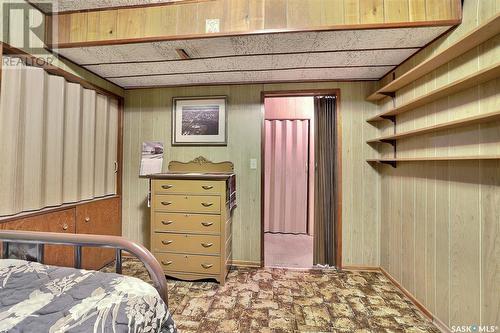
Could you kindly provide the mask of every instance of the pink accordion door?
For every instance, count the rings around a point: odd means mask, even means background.
[[[278,233],[307,234],[308,201],[309,131],[309,120],[265,120],[265,179],[264,222],[265,232]]]

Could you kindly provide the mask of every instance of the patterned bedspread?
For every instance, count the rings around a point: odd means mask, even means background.
[[[0,332],[143,332],[177,332],[170,313],[154,287],[141,280],[116,274],[50,266],[21,260],[3,259],[0,263]]]

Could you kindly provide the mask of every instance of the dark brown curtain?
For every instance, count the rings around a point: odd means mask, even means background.
[[[315,99],[315,154],[316,165],[315,186],[315,209],[314,214],[315,218],[314,227],[314,264],[328,265],[332,266],[336,265],[335,259],[336,239],[335,235],[336,223],[335,218],[336,204],[335,195],[336,191],[335,186],[335,176],[336,172],[335,168],[336,144],[336,98],[333,96],[317,96]]]

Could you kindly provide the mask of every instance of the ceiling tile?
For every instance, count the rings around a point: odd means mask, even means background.
[[[122,78],[111,79],[111,81],[126,88],[131,87],[165,86],[170,85],[189,85],[223,83],[240,83],[263,82],[298,81],[332,80],[367,80],[376,79],[394,68],[392,65],[387,67],[368,67],[319,69],[299,69],[278,71],[240,72],[217,73],[203,74],[188,74],[170,75],[146,77]]]
[[[370,49],[391,48],[414,47],[422,47],[443,33],[451,27],[448,26],[440,26],[436,27],[418,27],[412,28],[380,29],[351,30],[339,31],[331,31],[321,32],[320,37],[316,39],[313,47],[318,50],[333,49]]]
[[[234,71],[295,68],[310,67],[368,66],[397,65],[419,49],[403,49],[401,50],[385,50],[323,53],[250,56],[244,56],[240,57],[184,60],[159,62],[128,64],[116,64],[96,65],[86,66],[86,68],[104,77],[130,76],[137,76],[157,74],[185,73],[215,71]]]
[[[104,8],[112,7],[116,7],[136,5],[143,5],[161,3],[165,3],[172,2],[172,0],[84,0],[86,1],[78,0],[52,0],[52,6],[49,6],[46,1],[42,1],[38,3],[34,1],[42,11],[47,12],[58,12]]]
[[[303,80],[319,80],[378,79],[448,29],[448,26],[391,29],[373,29],[342,31],[301,32],[251,35],[184,40],[134,43],[115,45],[59,49],[60,54],[102,76],[111,78],[113,82],[126,87],[225,83]],[[184,50],[194,59],[181,61],[175,50],[179,48]]]

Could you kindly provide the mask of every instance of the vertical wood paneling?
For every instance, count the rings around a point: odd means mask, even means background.
[[[49,75],[47,81],[47,90],[44,125],[45,127],[45,158],[44,171],[45,177],[44,181],[45,197],[45,201],[46,205],[59,205],[63,203],[63,146],[64,126],[65,90],[65,80],[61,77]]]
[[[500,304],[497,293],[493,291],[500,286],[500,266],[498,263],[500,256],[500,243],[498,239],[500,231],[500,161],[487,161],[482,163],[482,171],[480,175],[481,191],[480,221],[481,243],[481,293],[481,325],[488,325],[500,322]]]
[[[342,228],[342,247],[343,265],[353,265],[353,247],[355,247],[352,237],[356,222],[354,217],[355,203],[353,199],[354,193],[352,190],[346,191],[346,184],[351,184],[356,175],[354,173],[352,168],[346,168],[344,161],[350,161],[354,160],[352,149],[354,131],[350,130],[345,130],[345,127],[352,129],[352,118],[355,116],[353,112],[342,112],[341,110],[342,122],[345,126],[342,135],[342,156],[343,162],[342,164],[343,184],[342,188],[344,201],[343,202],[342,217],[343,221],[350,216],[352,223],[343,223]],[[352,110],[357,108],[357,104],[355,98],[356,95],[355,86],[351,86],[343,91],[342,90],[341,102],[342,108]],[[351,185],[348,186],[351,190]]]
[[[385,166],[381,172],[382,203],[381,208],[381,264],[408,290],[438,318],[447,325],[493,325],[499,321],[500,313],[497,289],[500,284],[498,235],[500,230],[499,203],[500,198],[499,165],[497,161],[469,161],[465,162],[432,162],[400,164],[396,170]],[[398,141],[398,156],[446,156],[469,155],[495,155],[500,153],[500,122],[496,121],[485,124],[469,126]],[[397,130],[401,131],[433,125],[474,115],[496,111],[500,102],[497,79],[442,99],[398,117]],[[497,62],[500,55],[497,38],[493,38],[397,92],[396,104],[403,103]],[[396,76],[415,66],[438,50],[449,45],[500,10],[498,1],[464,1],[464,12],[463,23],[452,32],[436,41],[396,70]],[[449,1],[450,6],[439,6],[434,0],[409,1],[410,18],[415,7],[425,6],[428,20],[454,10],[456,1]],[[401,237],[403,246],[400,250],[396,245],[383,245],[384,240],[396,243]],[[381,110],[391,108],[391,101],[385,100],[379,106]],[[403,208],[402,229],[399,224],[400,218],[397,208],[400,204]],[[383,127],[380,133],[388,133],[393,127]],[[381,148],[382,153],[388,155],[391,147]],[[402,261],[402,277],[396,274]],[[411,219],[415,220],[414,228],[408,227]],[[403,184],[402,192],[398,193],[399,183]]]
[[[260,261],[260,228],[261,224],[260,205],[261,191],[260,187],[261,135],[262,118],[261,91],[320,89],[341,88],[341,119],[343,127],[342,153],[344,210],[343,215],[343,248],[344,264],[363,265],[378,265],[378,247],[373,245],[379,243],[379,220],[377,196],[380,192],[377,173],[372,167],[364,162],[364,158],[373,152],[369,149],[363,150],[364,143],[374,130],[358,116],[366,109],[367,113],[373,114],[378,111],[373,104],[364,101],[364,98],[373,87],[372,83],[363,83],[282,84],[172,88],[128,90],[125,102],[124,142],[123,233],[125,237],[147,245],[147,236],[149,232],[149,211],[146,204],[148,187],[147,180],[138,178],[141,142],[148,140],[158,140],[165,144],[164,171],[169,160],[179,160],[188,161],[200,155],[215,161],[228,160],[234,162],[238,185],[238,208],[234,211],[233,224],[233,258],[237,260]],[[171,102],[173,97],[186,96],[207,96],[211,95],[228,95],[228,147],[171,147]],[[351,185],[354,178],[362,179],[366,188],[358,187],[359,191],[355,192]],[[363,211],[356,215],[358,220],[354,223],[353,208],[363,200]],[[249,169],[250,158],[256,158],[259,166],[257,170]],[[351,130],[351,119],[356,117],[356,130]],[[356,248],[356,258],[352,257],[350,248]],[[350,153],[357,146],[355,154]],[[353,173],[354,165],[358,166]]]
[[[24,120],[23,129],[23,139],[19,147],[23,154],[21,167],[23,176],[21,182],[23,186],[22,191],[23,195],[22,206],[24,210],[32,210],[42,208],[44,204],[42,183],[43,161],[44,116],[45,82],[46,75],[44,69],[28,67],[24,70],[25,79],[24,90],[21,91],[24,102],[24,106],[18,111],[25,114],[21,116]],[[6,112],[16,112],[16,110],[10,110]]]
[[[82,200],[87,200],[93,198],[94,194],[94,161],[95,139],[95,128],[96,120],[95,122],[96,102],[96,92],[88,89],[83,89],[82,112],[81,152],[80,175],[80,194]]]
[[[408,1],[392,0],[384,0],[384,22],[404,22],[409,20],[409,7]]]
[[[480,161],[471,161],[454,165],[449,169],[451,179],[450,194],[450,279],[450,325],[469,325],[480,321],[480,232],[479,209],[479,175],[476,171],[479,166]]]
[[[82,40],[86,40],[87,38],[87,29],[82,29],[82,27],[87,27],[87,15],[86,11],[81,13],[76,13],[70,17],[70,31],[69,33],[70,37],[70,41],[74,42],[77,41]]]
[[[379,265],[380,259],[380,228],[379,224],[380,214],[375,218],[373,216],[374,212],[380,212],[379,207],[381,191],[380,193],[379,177],[375,168],[371,165],[367,163],[361,163],[361,178],[363,179],[362,198],[362,209],[363,237],[362,235],[363,249],[362,253],[363,257],[361,262]],[[362,119],[366,119],[374,115],[378,112],[378,108],[370,103],[362,103],[358,101],[357,108],[362,107],[363,111]],[[375,137],[378,130],[371,126],[366,126],[362,121],[360,131],[362,138]],[[366,159],[376,157],[376,152],[373,147],[366,144],[362,146],[362,152],[361,159]],[[361,94],[366,88],[367,82],[360,92]],[[374,238],[372,235],[376,235]]]
[[[361,23],[380,23],[384,21],[384,0],[365,0],[360,2],[360,19]]]
[[[63,157],[63,198],[64,202],[75,202],[80,199],[79,190],[80,165],[81,135],[82,124],[81,120],[82,110],[82,87],[77,84],[66,82],[65,109],[65,115]]]
[[[169,35],[175,34],[176,26],[172,22],[176,19],[177,13],[177,6],[166,6],[162,7],[144,7],[145,16],[149,18],[145,21],[144,32],[145,36],[151,37],[154,36],[158,36],[162,34]]]
[[[287,0],[265,0],[264,6],[265,4],[264,17],[264,29],[276,29],[287,25]]]
[[[346,20],[345,16],[344,5],[343,0],[334,2],[327,0],[318,0],[318,5],[316,9],[319,13],[317,14],[321,19],[320,23],[326,25],[333,25],[344,24]]]
[[[97,94],[96,98],[95,135],[95,154],[94,161],[95,165],[94,192],[94,196],[98,197],[104,195],[106,191],[106,167],[107,145],[107,137],[108,117],[109,113],[107,97],[103,95]]]
[[[311,18],[308,12],[310,7],[308,3],[300,0],[287,0],[287,25],[291,27],[306,27],[310,24],[314,27],[314,22],[310,22]],[[313,21],[315,21],[319,17],[312,17]]]
[[[122,39],[131,38],[138,38],[145,35],[146,22],[146,18],[145,16],[146,12],[146,8],[140,8],[138,9],[118,9],[116,15],[117,19],[116,26],[116,38]]]
[[[427,20],[433,20],[439,17],[442,18],[446,18],[450,17],[452,13],[452,9],[451,2],[456,0],[443,1],[439,0],[426,0],[426,14]]]
[[[360,21],[360,0],[344,0],[344,23],[347,24],[358,24]]]
[[[425,0],[408,0],[409,20],[414,21],[423,21],[426,19]]]
[[[437,234],[436,225],[437,224],[436,203],[437,198],[436,193],[436,166],[434,162],[432,162],[427,165],[427,172],[425,177],[426,185],[426,208],[425,212],[426,216],[425,254],[424,258],[425,264],[425,270],[426,274],[425,279],[425,297],[417,295],[418,299],[424,300],[426,306],[432,313],[436,313],[436,241]],[[418,256],[421,256],[421,249],[417,248],[416,252]]]
[[[441,162],[437,164],[436,176],[437,180],[436,197],[437,201],[436,206],[436,251],[435,255],[436,259],[436,316],[445,323],[449,324],[450,283],[450,209],[449,205],[450,197],[450,187],[448,162]]]
[[[264,4],[266,0],[249,0],[249,29],[252,30],[259,30],[264,29],[264,18],[265,6]]]
[[[352,173],[352,177],[347,185],[350,187],[352,214],[351,242],[352,260],[354,263],[359,262],[363,262],[363,247],[357,246],[356,243],[359,240],[363,241],[364,232],[363,227],[364,227],[363,214],[365,202],[359,202],[355,200],[356,196],[356,193],[363,193],[364,188],[363,165],[362,163],[353,163],[350,167]],[[358,114],[352,113],[350,119],[350,124],[349,131],[351,132],[350,139],[350,149],[353,160],[363,160],[363,145],[358,144],[359,134],[363,132],[364,122]],[[362,85],[355,85],[351,87],[354,91],[353,97],[360,94],[362,90]],[[359,108],[359,112],[362,113],[363,108],[358,101],[354,101],[354,107]]]
[[[415,293],[415,280],[414,276],[415,270],[414,266],[415,264],[415,184],[415,178],[411,176],[412,166],[408,164],[409,165],[401,165],[400,168],[402,173],[401,180],[402,184],[401,217],[401,254],[403,259],[401,261],[401,280],[411,293]]]
[[[223,5],[224,5],[224,16],[228,19],[222,20],[221,24],[225,26],[222,28],[226,31],[240,31],[249,29],[250,17],[250,7],[249,0],[226,0]]]

